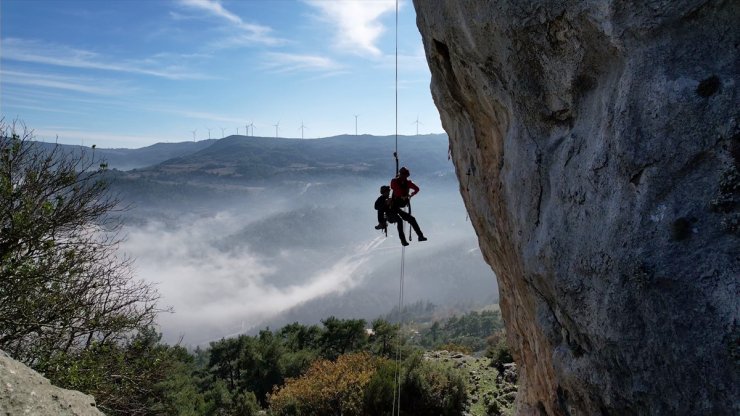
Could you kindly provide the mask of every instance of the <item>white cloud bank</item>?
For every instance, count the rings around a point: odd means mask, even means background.
[[[383,55],[377,45],[380,36],[386,31],[385,26],[380,22],[380,18],[384,15],[395,11],[395,0],[378,0],[374,1],[360,0],[329,1],[319,0],[306,0],[306,3],[315,8],[321,13],[321,17],[335,27],[335,44],[339,49],[357,54],[369,54],[375,57]]]
[[[230,214],[220,213],[212,217],[183,221],[176,227],[166,227],[162,224],[152,223],[144,228],[129,228],[127,241],[121,246],[122,251],[134,258],[137,277],[156,284],[163,297],[161,306],[172,306],[174,314],[161,314],[158,320],[167,340],[176,341],[182,335],[186,343],[199,344],[257,325],[264,319],[274,316],[304,302],[334,293],[341,293],[356,286],[363,278],[362,266],[368,261],[370,253],[384,240],[379,237],[319,271],[306,276],[300,283],[279,287],[270,281],[270,275],[280,269],[280,264],[268,264],[264,259],[245,249],[235,252],[220,251],[212,244],[218,237],[225,237],[248,220]],[[286,253],[287,258],[300,254]]]

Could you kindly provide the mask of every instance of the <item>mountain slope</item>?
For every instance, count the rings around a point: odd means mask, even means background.
[[[186,175],[201,180],[215,180],[246,181],[278,178],[288,180],[298,180],[310,177],[326,178],[346,175],[364,177],[391,177],[396,170],[393,154],[396,139],[392,136],[344,136],[308,140],[258,137],[232,136],[216,141],[209,147],[165,161],[156,166],[137,171],[140,175],[165,179],[174,176]],[[453,166],[447,161],[447,137],[443,135],[426,135],[399,137],[399,153],[404,148],[409,151],[401,153],[401,164],[408,165],[416,175],[451,175]]]

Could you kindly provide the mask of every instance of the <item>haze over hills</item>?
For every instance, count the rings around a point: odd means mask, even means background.
[[[128,170],[155,165],[167,160],[195,152],[208,147],[213,144],[216,140],[203,140],[203,141],[168,143],[158,143],[145,147],[132,149],[124,148],[102,148],[96,147],[93,151],[90,146],[66,145],[61,145],[66,151],[76,155],[83,153],[98,160],[104,160],[108,163],[109,167],[120,170]],[[50,148],[56,145],[55,143],[45,142],[39,141],[37,145]]]
[[[174,307],[174,313],[161,315],[160,324],[167,340],[177,341],[183,335],[185,343],[200,344],[220,337],[295,321],[314,323],[329,316],[372,319],[389,312],[397,303],[401,247],[393,227],[387,237],[373,229],[377,219],[373,205],[379,186],[388,183],[395,170],[395,137],[347,136],[308,140],[232,136],[197,146],[181,143],[168,147],[179,154],[146,167],[123,171],[117,166],[129,166],[164,155],[155,145],[137,153],[118,152],[121,158],[109,161],[111,187],[132,208],[124,213],[126,240],[121,250],[134,258],[137,276],[158,284],[165,304]],[[475,236],[462,204],[452,165],[447,159],[447,139],[445,135],[399,137],[400,164],[408,166],[422,191],[414,200],[413,211],[429,240],[421,244],[414,238],[406,253],[406,301],[426,300],[442,306],[463,305],[470,307],[496,301],[495,277],[481,257]]]
[[[278,178],[285,180],[302,179],[308,176],[325,176],[346,175],[368,177],[384,177],[396,171],[393,153],[395,149],[395,136],[345,135],[327,138],[307,140],[240,136],[231,136],[202,145],[200,149],[187,150],[196,147],[186,142],[178,144],[181,154],[144,169],[138,169],[138,174],[151,177],[164,178],[190,173],[199,179],[228,179],[239,182]],[[452,166],[447,159],[447,135],[399,136],[399,156],[403,164],[414,166],[415,175],[446,174],[452,173]],[[122,161],[118,163],[133,165],[139,156],[131,154],[132,161]],[[111,167],[118,167],[112,162]]]

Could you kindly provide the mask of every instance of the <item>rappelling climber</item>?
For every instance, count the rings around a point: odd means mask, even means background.
[[[389,221],[388,216],[391,201],[390,196],[390,187],[386,185],[380,186],[380,195],[375,202],[374,207],[377,211],[377,215],[378,223],[375,227],[376,230],[380,230],[387,231],[387,222],[396,222],[394,221]]]
[[[419,193],[419,187],[408,179],[410,172],[406,167],[401,167],[398,172],[397,176],[391,180],[390,187],[393,191],[388,218],[391,219],[401,218],[396,221],[399,237],[403,246],[409,245],[404,233],[403,220],[409,223],[417,235],[419,241],[426,241],[427,239],[422,233],[416,220],[413,216],[402,209],[409,205],[410,198]],[[409,193],[412,189],[413,193]]]

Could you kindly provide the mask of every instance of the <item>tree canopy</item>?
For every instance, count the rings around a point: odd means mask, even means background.
[[[4,119],[0,121],[0,318],[0,347],[27,364],[38,364],[49,359],[53,353],[88,348],[95,342],[111,341],[124,338],[132,331],[152,323],[157,312],[158,293],[150,286],[132,278],[129,260],[118,255],[117,248],[121,240],[117,232],[120,224],[115,216],[120,202],[109,194],[103,176],[107,166],[94,162],[92,155],[66,153],[60,146],[32,141],[32,132],[17,123],[7,124]]]

